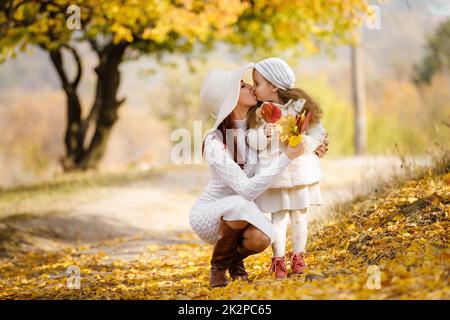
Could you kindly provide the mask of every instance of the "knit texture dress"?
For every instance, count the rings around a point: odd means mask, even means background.
[[[243,169],[234,161],[230,148],[225,148],[217,130],[211,133],[205,138],[204,157],[209,166],[211,174],[211,179],[205,188],[202,194],[195,202],[189,213],[190,224],[195,233],[205,242],[213,244],[218,240],[219,227],[221,218],[228,221],[245,220],[266,234],[270,239],[272,244],[275,238],[275,230],[270,220],[259,210],[254,201],[261,194],[272,184],[275,179],[291,162],[285,153],[280,154],[279,161],[275,161],[256,176],[255,171],[257,160],[257,155],[255,149],[245,147],[245,137],[247,130],[245,118],[244,120],[235,120],[235,124],[244,138],[237,140],[238,148],[238,153],[245,153],[247,161]]]

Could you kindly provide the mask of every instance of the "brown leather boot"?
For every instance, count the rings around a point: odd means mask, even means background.
[[[225,287],[228,283],[226,273],[238,242],[242,236],[244,229],[234,229],[229,226],[226,222],[222,220],[221,225],[221,232],[222,236],[220,238],[216,243],[214,247],[213,252],[210,263],[211,263],[210,286],[213,287]]]
[[[229,267],[229,273],[233,280],[235,280],[239,278],[244,280],[248,280],[248,274],[245,269],[245,267],[243,261],[245,258],[251,255],[258,253],[258,252],[253,251],[246,248],[240,243],[236,248],[236,250],[231,260]]]

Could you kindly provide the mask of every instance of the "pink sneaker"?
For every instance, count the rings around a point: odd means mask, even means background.
[[[269,273],[274,272],[275,274],[275,278],[276,280],[280,280],[286,278],[287,274],[285,259],[284,257],[275,257],[273,258],[272,259],[272,263]]]
[[[294,274],[298,274],[302,273],[305,269],[306,268],[306,264],[304,260],[304,254],[302,253],[291,253],[290,258],[291,268]]]

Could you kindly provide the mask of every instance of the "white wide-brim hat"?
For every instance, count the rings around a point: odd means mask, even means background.
[[[240,92],[240,84],[243,76],[246,71],[255,66],[252,63],[239,70],[235,71],[217,69],[210,72],[204,81],[200,93],[200,104],[202,108],[211,114],[216,120],[213,126],[210,130],[212,131],[218,128],[220,124],[233,110],[237,104]]]

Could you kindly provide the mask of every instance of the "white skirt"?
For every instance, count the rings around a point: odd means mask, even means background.
[[[271,213],[283,210],[299,210],[307,208],[313,205],[322,205],[323,203],[322,195],[320,190],[319,183],[315,183],[310,185],[303,185],[290,188],[275,188],[269,189],[256,199],[255,202],[258,207],[262,212]]]
[[[255,202],[247,200],[241,196],[237,195],[231,195],[217,200],[211,201],[200,198],[196,201],[190,211],[189,216],[190,224],[195,233],[204,241],[211,244],[215,244],[218,239],[220,222],[222,217],[227,221],[245,220],[260,230],[270,238],[271,244],[275,239],[275,230],[271,222],[258,208]]]

